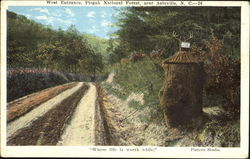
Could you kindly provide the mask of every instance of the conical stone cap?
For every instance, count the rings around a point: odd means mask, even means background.
[[[180,64],[183,63],[181,64],[196,63],[201,63],[201,61],[200,61],[194,56],[190,53],[185,51],[180,51],[178,52],[172,56],[164,60],[162,64],[172,64],[170,63],[174,64],[177,63],[175,64],[180,63]]]

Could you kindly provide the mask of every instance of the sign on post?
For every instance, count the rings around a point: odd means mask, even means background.
[[[190,48],[190,42],[181,42],[181,48]]]

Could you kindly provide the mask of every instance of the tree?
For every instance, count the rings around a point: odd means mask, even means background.
[[[101,42],[105,43],[106,41],[93,36],[89,36],[82,34],[72,25],[65,31],[59,28],[58,30],[54,30],[49,26],[45,26],[34,21],[28,19],[24,16],[21,16],[13,12],[7,11],[7,27],[8,31],[7,36],[7,63],[8,67],[34,67],[45,68],[57,71],[80,73],[86,73],[91,74],[95,77],[97,73],[99,73],[103,67],[103,61],[100,46],[96,46]],[[92,45],[89,44],[90,39],[94,39]],[[83,65],[85,69],[81,69]]]
[[[177,33],[181,39],[186,39],[189,33],[193,33],[194,37],[190,42],[193,45],[205,47],[203,41],[208,39],[212,31],[224,44],[223,52],[229,56],[232,55],[239,57],[240,35],[240,8],[234,7],[184,7],[134,7],[128,7],[121,10],[118,19],[117,17],[118,22],[114,25],[120,28],[116,33],[120,41],[118,48],[122,48],[127,51],[126,55],[129,55],[131,51],[136,51],[141,50],[147,54],[148,54],[155,49],[160,49],[164,51],[164,56],[166,57],[170,56],[178,50],[179,46],[178,41],[174,40],[172,36],[173,31]],[[122,47],[125,42],[126,48]]]

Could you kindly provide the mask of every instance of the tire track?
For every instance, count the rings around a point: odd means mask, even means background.
[[[42,116],[53,108],[59,105],[63,100],[67,98],[72,94],[78,90],[84,84],[82,83],[78,83],[77,86],[76,86],[61,93],[55,97],[42,104],[24,115],[13,121],[8,123],[7,126],[7,138],[19,132],[16,131],[20,129],[23,128],[28,127],[31,123],[37,119]]]
[[[8,141],[8,145],[56,145],[56,144],[60,138],[65,128],[65,126],[70,120],[74,111],[80,100],[85,93],[88,88],[88,87],[85,83],[84,86],[81,82],[79,89],[66,98],[63,99],[59,105],[53,108],[42,116],[40,117],[27,127],[23,128],[16,134],[11,137]]]
[[[87,146],[95,145],[95,109],[97,93],[96,92],[96,88],[91,82],[89,85],[89,89],[85,95],[81,100],[78,105],[72,119],[69,124],[66,128],[65,131],[61,137],[61,139],[57,144],[57,145],[68,146],[78,146],[89,145]]]

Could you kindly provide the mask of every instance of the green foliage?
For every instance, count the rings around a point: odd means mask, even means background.
[[[216,101],[214,106],[220,105],[226,110],[226,114],[220,114],[221,120],[204,117],[199,121],[195,120],[185,131],[194,131],[194,133],[200,133],[198,137],[202,144],[209,145],[219,142],[223,146],[237,146],[240,141],[240,127],[239,123],[240,111],[240,36],[240,8],[234,7],[197,7],[193,8],[189,7],[131,7],[121,9],[116,26],[120,27],[113,39],[110,40],[108,50],[111,52],[109,62],[114,63],[115,71],[115,77],[114,82],[122,88],[122,97],[127,96],[132,93],[144,93],[144,104],[142,107],[137,101],[130,101],[129,106],[135,109],[142,109],[149,108],[151,114],[146,117],[157,119],[157,117],[162,119],[158,95],[161,88],[164,82],[164,72],[160,66],[162,58],[166,58],[177,52],[179,48],[179,42],[172,37],[172,33],[176,32],[181,40],[186,39],[189,33],[193,33],[194,38],[190,40],[192,47],[192,52],[204,61],[204,67],[207,74],[204,99],[206,99],[208,106],[214,98]],[[129,57],[133,51],[146,53],[146,57],[133,62]],[[148,57],[152,50],[158,50],[163,51],[163,55],[161,55],[156,58]],[[117,90],[112,92],[118,96],[121,90]],[[175,145],[178,140],[175,140],[167,146]],[[145,115],[142,115],[141,119],[145,119]],[[151,121],[148,118],[146,122]]]
[[[113,87],[111,84],[103,83],[102,85],[105,89],[106,91],[107,89],[108,93],[113,95],[123,100],[125,100],[128,96],[126,93],[118,89]]]
[[[112,57],[114,57],[113,61],[117,62],[122,58],[128,56],[133,51],[142,51],[148,55],[153,50],[157,50],[159,49],[164,51],[164,57],[169,57],[179,49],[179,42],[172,37],[172,33],[176,32],[181,40],[186,40],[190,32],[195,36],[190,41],[192,45],[204,47],[203,40],[208,40],[212,30],[223,43],[223,53],[228,56],[239,57],[240,53],[240,8],[234,7],[184,7],[129,7],[127,8],[122,8],[118,17],[117,16],[118,22],[114,25],[121,28],[116,33],[116,40],[118,44],[113,51]]]
[[[127,57],[129,52],[130,52],[129,47],[129,45],[125,42],[120,42],[119,40],[115,40],[111,39],[110,42],[110,47],[106,49],[112,53],[110,53],[108,61],[112,64],[117,62],[121,60],[120,59]]]
[[[13,12],[7,11],[7,31],[7,64],[8,68],[46,68],[52,70],[67,72],[82,73],[88,75],[96,76],[96,74],[101,73],[103,68],[103,59],[102,54],[105,54],[105,47],[107,47],[107,41],[105,40],[88,35],[81,35],[77,29],[72,24],[65,32],[61,29],[57,30],[53,30],[49,27],[28,19],[24,16],[19,15]],[[106,46],[103,48],[101,47]]]
[[[144,98],[145,104],[144,102],[143,108],[147,107],[151,109],[152,109],[152,113],[156,113],[160,108],[158,93],[162,86],[164,78],[164,74],[163,70],[159,64],[159,63],[160,62],[151,60],[149,57],[145,57],[145,58],[139,61],[135,62],[129,62],[125,64],[119,64],[116,69],[115,72],[116,70],[115,82],[121,86],[124,93],[129,94],[133,92],[138,93],[142,93],[144,94]]]
[[[206,79],[205,91],[206,97],[211,98],[215,101],[217,101],[217,105],[222,105],[223,108],[229,113],[229,117],[233,119],[235,118],[238,119],[240,118],[240,60],[229,57],[225,55],[223,48],[222,42],[219,40],[212,34],[209,40],[205,41],[206,46],[208,51],[204,52],[201,48],[192,48],[193,53],[204,61],[204,67],[207,75]]]
[[[109,40],[103,39],[92,35],[86,34],[82,34],[82,36],[88,44],[96,54],[100,54],[104,58],[104,62],[107,62],[108,57],[109,53],[107,50],[107,49],[109,45]]]
[[[39,69],[10,69],[9,71],[8,69],[7,82],[7,95],[8,101],[11,101],[18,98],[32,93],[44,89],[62,84],[70,82],[79,81],[89,81],[91,80],[89,76],[85,76],[81,74],[71,73],[56,72],[52,72],[47,70]]]
[[[104,67],[103,63],[102,62],[102,56],[100,54],[96,54],[92,53],[92,57],[91,55],[90,57],[87,61],[85,60],[80,60],[80,68],[83,70],[85,70],[86,74],[92,75],[92,79],[95,80],[96,76],[96,74],[102,72],[102,70]]]
[[[130,107],[131,107],[135,109],[141,109],[142,108],[140,102],[139,102],[135,100],[131,100],[131,102],[130,100],[128,104],[129,106]]]
[[[37,91],[53,86],[61,84],[68,82],[62,75],[53,73],[36,73],[30,72],[32,73],[18,73],[12,76],[7,78],[7,82],[8,82],[7,86],[8,90],[7,93],[8,101],[10,101],[21,97],[34,92]]]

